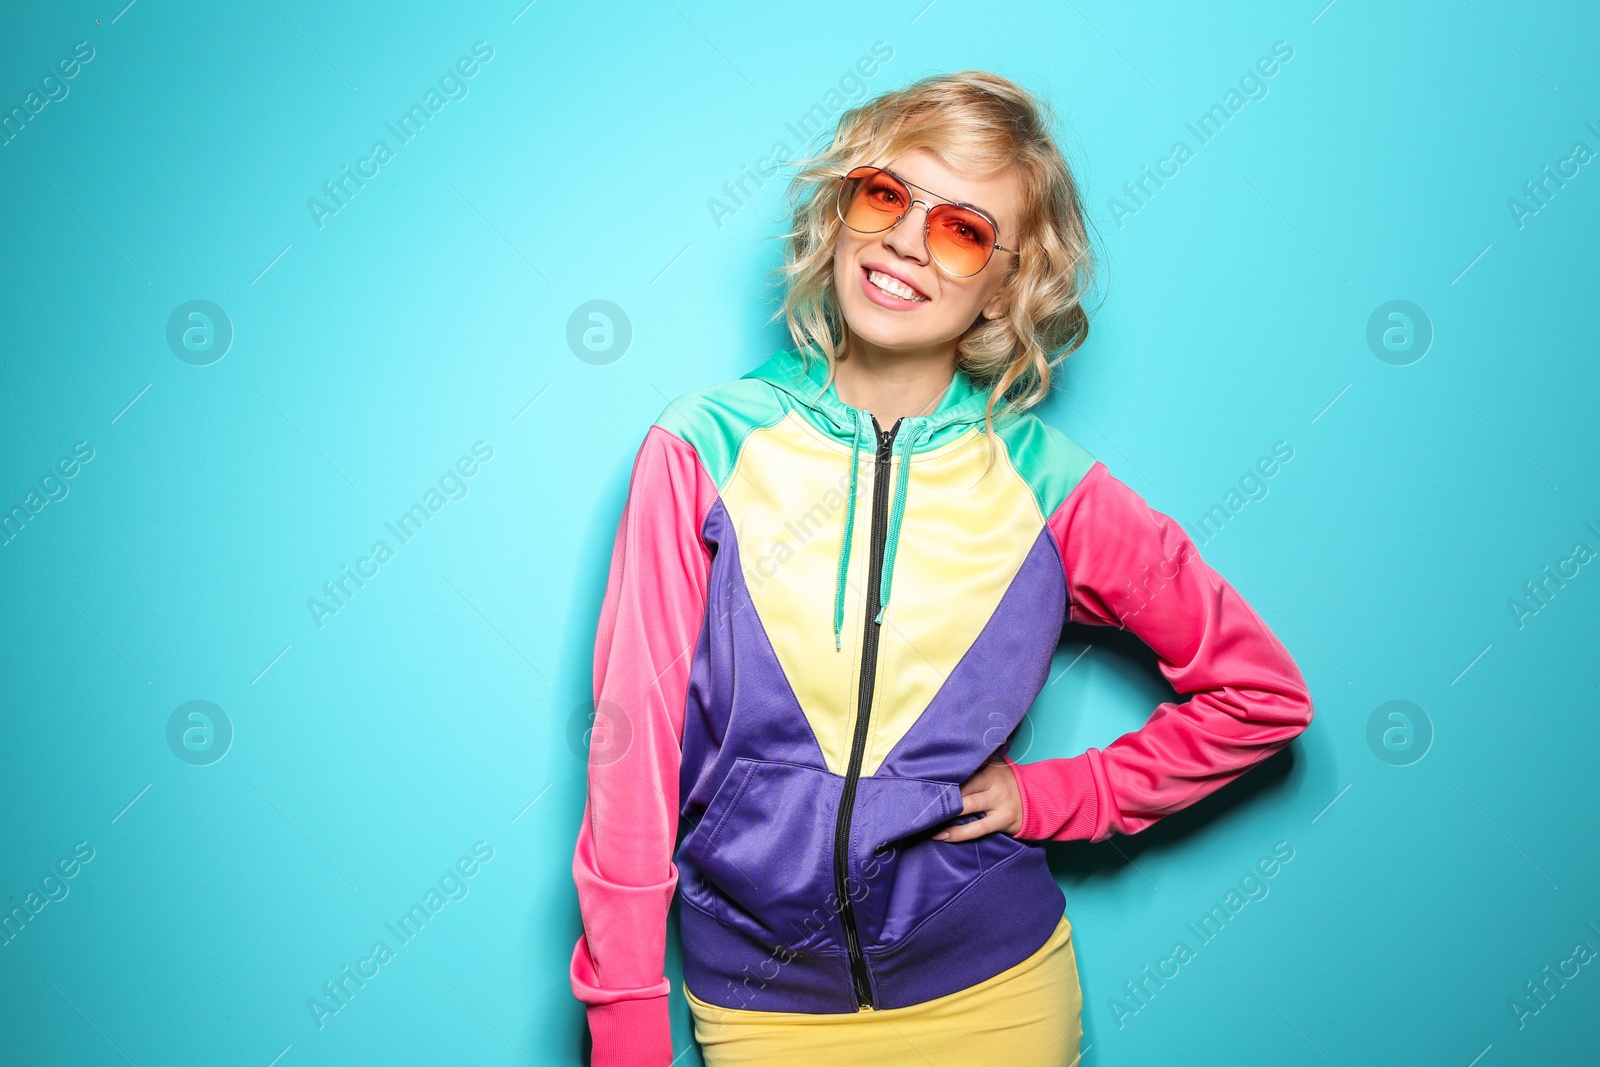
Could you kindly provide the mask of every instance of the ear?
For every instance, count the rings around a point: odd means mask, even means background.
[[[1014,265],[1006,274],[980,312],[984,318],[991,321],[1003,317],[1007,312],[1014,293],[1018,272]]]
[[[994,320],[1003,317],[1006,313],[1009,300],[1009,286],[1005,286],[993,296],[983,309],[981,313],[986,320]]]

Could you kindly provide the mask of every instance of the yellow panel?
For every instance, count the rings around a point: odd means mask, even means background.
[[[819,742],[828,769],[842,775],[847,769],[857,699],[871,531],[874,454],[869,446],[861,450],[855,522],[839,650],[835,651],[832,624],[836,572],[849,491],[849,449],[793,413],[751,434],[721,495],[739,539],[742,572],[777,657]],[[872,775],[917,719],[981,631],[1045,523],[1028,486],[1009,465],[1003,447],[984,484],[977,483],[987,457],[983,436],[974,428],[947,445],[916,455],[912,462],[890,603],[880,635],[877,686],[862,774]],[[887,488],[892,489],[901,457],[894,458]]]
[[[857,508],[839,649],[835,651],[832,624],[837,565],[849,492],[849,451],[791,413],[774,425],[754,431],[745,442],[721,497],[735,528],[743,577],[783,670],[819,742],[828,769],[842,775],[847,769],[861,650],[873,454],[864,447],[860,465]]]

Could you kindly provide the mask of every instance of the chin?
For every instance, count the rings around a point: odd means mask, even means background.
[[[937,334],[929,334],[924,331],[912,331],[904,329],[885,328],[875,323],[862,323],[858,318],[846,316],[846,320],[852,332],[863,341],[883,350],[908,349],[922,349],[942,342],[947,339]]]
[[[842,316],[852,332],[864,341],[883,348],[919,347],[937,343],[945,339],[946,333],[927,321],[911,322],[901,314],[881,308],[857,295],[840,301]]]

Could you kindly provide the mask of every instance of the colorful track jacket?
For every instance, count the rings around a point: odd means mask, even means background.
[[[1254,610],[1201,557],[1180,524],[1154,509],[1079,445],[1029,412],[995,420],[996,463],[986,473],[985,390],[959,369],[934,412],[881,429],[867,411],[844,404],[826,378],[826,358],[787,349],[740,378],[675,398],[643,436],[614,543],[594,654],[595,730],[589,754],[588,797],[572,864],[584,927],[571,960],[570,985],[587,1012],[599,1067],[672,1062],[665,952],[667,909],[678,898],[685,982],[700,999],[728,1008],[821,1014],[901,1007],[964,989],[1016,964],[1044,944],[1066,907],[1040,842],[1135,833],[1229,782],[1291,741],[1313,718],[1309,692],[1294,660]],[[1141,728],[1076,756],[1017,764],[1007,752],[1017,726],[1044,685],[1066,621],[1128,628],[1156,652],[1163,675],[1187,701],[1161,703]],[[937,831],[962,820],[960,784],[992,758],[1010,765],[1022,793],[1022,827],[961,843],[933,840]]]

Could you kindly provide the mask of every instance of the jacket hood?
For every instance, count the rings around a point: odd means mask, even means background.
[[[844,404],[831,381],[824,384],[829,368],[827,357],[814,348],[808,361],[797,348],[774,353],[761,365],[741,377],[764,380],[818,417],[814,421],[838,440],[850,442],[849,472],[850,485],[837,568],[833,623],[836,651],[841,649],[845,588],[855,523],[859,459],[864,442],[876,455],[877,439],[870,411]],[[881,624],[890,599],[894,561],[902,521],[912,455],[939,446],[983,421],[991,389],[978,386],[959,366],[935,410],[927,415],[901,418],[891,452],[901,458],[889,517],[874,624]]]

